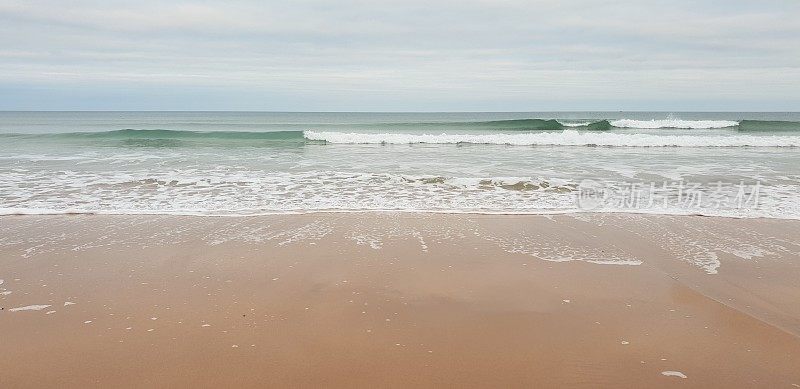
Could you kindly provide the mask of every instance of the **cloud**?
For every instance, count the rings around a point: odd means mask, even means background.
[[[26,91],[33,106],[37,90],[60,91],[78,89],[113,98],[104,104],[121,109],[144,104],[136,99],[167,94],[198,99],[198,93],[217,93],[202,101],[230,101],[226,109],[236,108],[237,95],[260,99],[265,105],[298,110],[323,109],[332,105],[353,111],[385,101],[383,109],[408,110],[495,106],[499,100],[519,108],[549,98],[565,110],[581,105],[651,101],[652,110],[665,101],[698,101],[746,104],[778,101],[790,106],[800,102],[800,5],[794,1],[671,1],[642,0],[574,1],[309,1],[284,2],[234,1],[225,3],[205,1],[162,2],[150,1],[6,1],[0,4],[0,90]],[[20,106],[13,97],[0,97],[0,108],[15,109]],[[118,90],[137,90],[130,98],[119,97]],[[59,103],[48,98],[44,110]],[[286,108],[286,100],[299,105]]]

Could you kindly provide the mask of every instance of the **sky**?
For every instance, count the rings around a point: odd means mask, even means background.
[[[569,0],[565,1],[470,0],[334,1],[226,1],[0,0],[0,110],[243,110],[266,111],[539,111],[566,110],[723,111],[800,111],[800,1]]]

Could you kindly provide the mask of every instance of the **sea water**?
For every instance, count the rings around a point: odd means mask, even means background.
[[[695,214],[737,217],[800,218],[800,113],[539,112],[501,113],[278,113],[256,112],[0,112],[0,214],[44,214],[79,213],[133,214],[242,215],[328,211],[393,211],[510,213],[625,212],[668,214]]]

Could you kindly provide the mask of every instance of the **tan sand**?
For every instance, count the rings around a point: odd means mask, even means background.
[[[23,216],[0,219],[0,387],[421,387],[444,386],[475,387],[759,387],[792,388],[800,384],[800,221],[621,215],[567,216],[514,216],[358,213],[293,215],[234,218],[155,216]]]

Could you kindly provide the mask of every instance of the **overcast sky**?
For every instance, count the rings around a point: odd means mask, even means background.
[[[651,110],[741,110],[800,111],[800,1],[702,1],[609,0],[537,1],[414,1],[217,1],[64,1],[0,0],[0,109],[94,110],[430,111]]]

